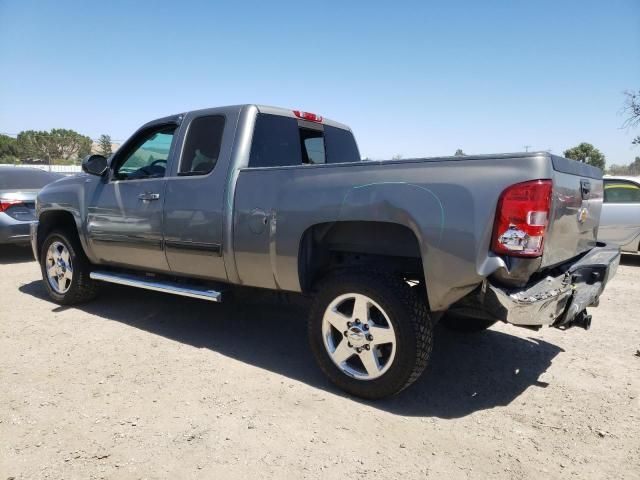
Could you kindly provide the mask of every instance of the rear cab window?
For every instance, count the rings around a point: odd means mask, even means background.
[[[268,114],[259,114],[256,121],[252,144],[249,167],[264,167],[287,166],[311,164],[361,162],[360,157],[354,137],[351,131],[331,126],[284,116]]]

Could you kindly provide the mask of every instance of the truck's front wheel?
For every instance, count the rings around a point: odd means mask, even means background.
[[[368,272],[357,273],[345,272],[325,278],[318,287],[311,311],[309,322],[309,338],[312,350],[320,367],[332,382],[350,394],[369,399],[378,399],[397,393],[415,381],[427,366],[432,346],[432,323],[428,314],[427,306],[401,278],[391,275]]]
[[[40,256],[41,271],[48,294],[55,302],[65,305],[75,304],[85,302],[95,297],[96,291],[94,282],[89,278],[90,272],[90,264],[83,251],[76,237],[65,231],[54,231],[47,236],[43,244]]]

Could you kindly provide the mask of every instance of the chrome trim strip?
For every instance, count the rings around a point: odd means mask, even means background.
[[[203,252],[213,253],[219,256],[222,254],[222,249],[220,244],[199,242],[180,241],[174,240],[165,240],[165,247],[168,248],[179,250],[202,251]]]
[[[216,302],[221,302],[222,293],[202,287],[187,287],[183,285],[166,281],[153,281],[132,275],[102,271],[95,271],[90,273],[90,278],[94,280],[134,287],[155,291]]]
[[[143,237],[130,235],[102,234],[92,233],[91,240],[95,242],[110,243],[127,244],[131,246],[145,246],[161,250],[162,248],[162,240],[151,239]]]

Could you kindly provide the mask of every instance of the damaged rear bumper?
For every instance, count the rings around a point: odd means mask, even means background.
[[[517,325],[528,326],[536,326],[549,325],[561,328],[568,328],[575,325],[589,328],[590,319],[585,310],[587,306],[598,306],[599,298],[607,283],[615,275],[620,259],[619,247],[599,244],[574,263],[565,268],[564,272],[554,276],[549,276],[522,289],[507,289],[493,285],[489,281],[484,284],[480,293],[483,309],[493,318]]]

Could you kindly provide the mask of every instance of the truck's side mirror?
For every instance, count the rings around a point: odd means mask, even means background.
[[[108,167],[108,163],[107,158],[102,155],[96,154],[85,156],[82,162],[82,170],[87,173],[98,176],[102,176],[107,171]]]

